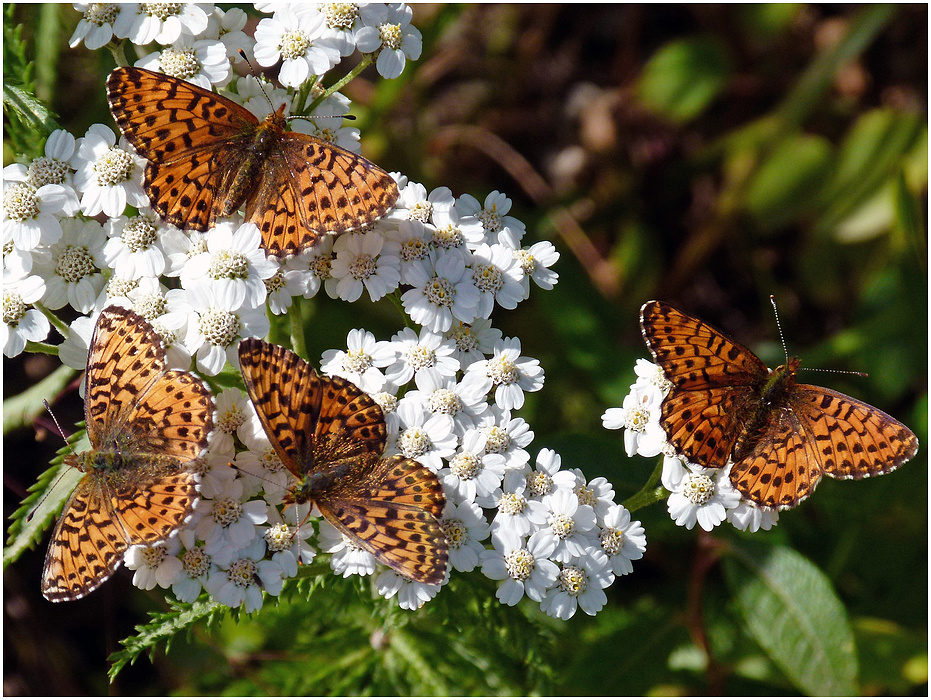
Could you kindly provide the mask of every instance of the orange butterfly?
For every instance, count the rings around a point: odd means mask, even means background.
[[[647,345],[672,387],[661,406],[661,424],[674,448],[689,461],[708,468],[721,468],[732,462],[730,477],[733,486],[747,499],[761,506],[790,509],[812,493],[824,474],[835,478],[858,479],[890,472],[917,454],[918,442],[914,433],[896,419],[865,403],[830,389],[795,383],[800,359],[792,357],[787,364],[771,370],[753,353],[710,325],[659,301],[649,301],[641,308],[641,329]]]
[[[255,338],[247,338],[239,343],[239,357],[245,385],[267,435],[280,459],[298,480],[285,503],[313,503],[330,523],[356,546],[372,554],[379,561],[416,582],[442,584],[448,567],[448,543],[439,522],[447,499],[436,475],[418,462],[399,455],[381,458],[388,437],[383,413],[374,400],[345,378],[319,376],[308,363],[291,351]]]
[[[153,327],[136,313],[114,305],[101,312],[90,345],[85,382],[85,407],[86,427],[91,449],[65,458],[65,462],[85,473],[63,511],[51,539],[42,576],[42,594],[51,602],[78,600],[106,581],[121,563],[124,552],[130,545],[153,545],[165,540],[181,527],[192,512],[198,496],[198,477],[187,465],[205,452],[214,423],[214,402],[210,390],[190,372],[167,369],[164,345]]]
[[[286,130],[285,105],[261,121],[245,108],[228,99],[180,79],[137,67],[120,67],[111,72],[107,82],[109,107],[123,135],[148,162],[145,172],[145,188],[154,210],[166,221],[181,228],[206,231],[219,219],[245,208],[245,220],[254,222],[261,230],[263,247],[269,255],[280,258],[296,255],[315,245],[323,233],[338,234],[373,223],[393,207],[399,196],[397,185],[389,174],[361,156],[313,136]]]

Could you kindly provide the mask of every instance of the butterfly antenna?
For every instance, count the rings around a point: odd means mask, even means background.
[[[774,295],[770,295],[770,300],[773,307],[777,325],[783,347],[786,357],[786,361],[788,364],[788,355],[783,333],[779,319],[777,308]],[[842,374],[848,374],[863,377],[868,377],[868,374],[863,372],[847,370],[837,370],[805,367],[805,371],[817,371]]]
[[[779,317],[777,306],[774,295],[770,295],[770,299],[774,312],[775,318],[786,360],[786,364],[788,364],[789,358],[785,341],[784,336]]]
[[[77,456],[71,444],[68,440],[68,437],[62,429],[47,400],[43,399],[43,404],[51,417],[60,435],[65,442],[66,446],[70,449],[72,454]],[[52,487],[48,489],[36,505],[30,511],[25,518],[25,522],[30,522],[40,507],[44,502],[48,496],[54,489],[60,479],[65,475],[62,472],[57,478]]]

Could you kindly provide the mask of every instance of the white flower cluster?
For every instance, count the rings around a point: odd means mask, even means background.
[[[606,429],[624,429],[625,448],[629,457],[638,454],[645,457],[664,455],[661,483],[670,494],[667,504],[668,511],[676,524],[691,529],[697,524],[707,532],[727,520],[738,529],[752,532],[771,529],[778,519],[778,510],[759,506],[742,498],[729,481],[729,469],[709,469],[689,463],[677,455],[675,450],[668,442],[660,421],[662,403],[671,388],[660,367],[646,360],[638,359],[635,368],[637,379],[632,385],[620,408],[608,408],[601,418]]]
[[[375,225],[334,238],[328,236],[302,255],[283,261],[266,258],[257,226],[232,216],[205,233],[183,232],[165,224],[151,211],[143,186],[144,161],[107,126],[95,124],[80,139],[60,130],[49,137],[43,158],[3,169],[3,347],[8,357],[48,338],[51,321],[64,338],[57,348],[62,363],[83,370],[97,314],[112,303],[136,310],[162,335],[171,365],[214,377],[227,365],[238,368],[238,340],[270,333],[270,318],[319,293],[351,303],[366,294],[373,302],[392,294],[414,325],[383,341],[361,328],[349,332],[346,349],[323,352],[321,372],[349,378],[383,407],[389,432],[389,451],[415,459],[436,473],[448,498],[442,524],[450,546],[450,571],[480,571],[501,583],[497,598],[512,606],[526,594],[552,616],[568,619],[580,608],[593,616],[606,602],[604,589],[643,555],[646,543],[643,529],[614,498],[614,490],[602,477],[588,481],[578,470],[560,470],[560,456],[544,448],[532,463],[527,450],[534,433],[514,412],[523,406],[525,393],[541,390],[544,376],[538,361],[521,355],[521,343],[491,326],[494,307],[513,309],[530,295],[531,281],[546,291],[555,285],[558,253],[549,241],[522,247],[525,225],[509,214],[511,200],[495,190],[481,202],[467,194],[456,198],[448,188],[428,189],[396,174],[401,195],[394,209]],[[377,563],[322,519],[309,519],[306,505],[282,511],[282,501],[293,479],[271,446],[245,393],[229,388],[217,396],[217,429],[206,456],[199,461],[200,497],[193,516],[178,535],[158,546],[130,548],[125,560],[140,588],[170,587],[178,600],[194,601],[205,589],[214,600],[252,612],[320,551],[329,553],[332,570],[341,575],[373,575]],[[245,13],[199,4],[75,4],[85,14],[71,40],[95,49],[115,38],[163,45],[137,63],[226,93],[262,118],[272,107],[252,76],[233,81],[230,61],[242,48],[264,67],[281,62],[280,81],[291,89],[313,81],[355,49],[372,54],[381,75],[396,78],[407,60],[419,57],[422,42],[406,5],[335,3],[259,6],[275,14],[259,22],[254,40],[243,33]],[[336,94],[319,106],[314,134],[357,150],[359,131],[340,127],[349,102]],[[415,583],[382,569],[374,585],[405,609],[416,609],[435,596],[440,586]],[[81,314],[69,327],[52,312],[68,306]],[[294,92],[267,87],[263,91],[279,104]]]

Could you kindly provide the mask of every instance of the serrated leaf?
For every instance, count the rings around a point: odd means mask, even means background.
[[[763,546],[742,542],[732,546],[729,557],[724,562],[725,579],[743,617],[750,635],[800,690],[808,694],[833,696],[857,694],[857,662],[853,636],[845,610],[826,576],[806,558],[789,548],[781,546]]]
[[[126,663],[133,664],[140,654],[147,653],[152,658],[159,643],[164,641],[166,651],[174,635],[180,632],[189,630],[194,623],[204,618],[209,618],[208,623],[212,621],[214,615],[220,611],[230,611],[225,606],[212,600],[198,601],[190,604],[173,602],[171,611],[153,613],[151,616],[152,622],[134,627],[139,634],[122,640],[122,649],[111,654],[109,659],[111,666],[108,672],[111,683]]]
[[[11,517],[12,522],[8,529],[8,540],[3,552],[3,563],[4,567],[18,559],[22,552],[33,547],[42,540],[45,530],[58,514],[84,474],[79,470],[63,463],[64,456],[72,452],[86,436],[84,430],[69,437],[68,445],[60,449],[57,456],[51,462],[52,466],[40,475],[37,481],[29,489],[29,494]]]

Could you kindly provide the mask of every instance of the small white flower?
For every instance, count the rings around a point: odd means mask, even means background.
[[[398,244],[398,256],[400,263],[400,281],[405,284],[411,284],[411,271],[413,267],[417,266],[423,261],[429,262],[431,258],[431,248],[428,234],[423,223],[417,220],[403,220],[398,223],[398,229],[386,231],[386,237]]]
[[[496,345],[502,340],[501,330],[491,327],[491,319],[478,318],[472,323],[454,322],[451,327],[444,335],[455,342],[456,348],[456,356],[463,371],[467,370],[473,363],[486,359],[485,355],[492,354]]]
[[[183,569],[182,562],[177,556],[181,548],[181,542],[177,537],[173,537],[164,542],[149,546],[136,545],[129,548],[124,555],[124,563],[127,568],[134,571],[133,580],[133,585],[143,590],[152,590],[156,585],[162,588],[169,588],[181,574]]]
[[[326,295],[333,299],[340,298],[337,289],[339,281],[332,274],[332,268],[335,257],[333,253],[334,237],[325,235],[316,245],[299,255],[287,260],[286,267],[291,270],[300,271],[305,278],[306,286],[304,293],[304,298],[311,298],[315,296],[323,285]]]
[[[536,469],[533,469],[527,477],[527,488],[531,497],[540,499],[561,489],[565,490],[574,491],[576,483],[576,476],[568,470],[561,470],[561,457],[551,449],[543,448],[538,454],[536,460]]]
[[[448,459],[449,466],[440,470],[438,476],[448,496],[458,503],[478,502],[480,506],[501,484],[505,471],[504,458],[499,455],[489,455],[484,452],[485,437],[480,430],[474,429],[465,431],[460,450],[453,456]]]
[[[103,227],[109,239],[103,250],[107,265],[113,269],[115,274],[126,279],[137,279],[144,276],[155,277],[162,275],[166,268],[167,260],[159,242],[160,234],[165,228],[158,217],[149,208],[145,208],[133,217],[121,216],[109,219]]]
[[[247,437],[244,441],[249,449],[236,454],[235,463],[239,470],[241,479],[245,484],[245,488],[256,494],[263,490],[264,500],[271,504],[279,505],[295,483],[295,479],[282,462],[280,457],[264,433],[264,429],[260,428],[261,434],[254,437]]]
[[[448,415],[453,419],[457,434],[475,428],[490,409],[484,395],[473,386],[468,386],[461,382],[457,383],[454,377],[443,378],[423,373],[415,378],[417,389],[407,391],[401,403],[417,403],[430,413]]]
[[[52,245],[62,237],[60,218],[66,215],[69,208],[69,188],[56,184],[47,184],[37,188],[26,181],[11,181],[7,179],[8,170],[4,169],[2,222],[4,246],[10,243],[16,248],[22,251],[33,251],[40,245]]]
[[[603,608],[607,601],[604,589],[614,581],[614,575],[611,571],[607,558],[600,550],[586,554],[573,563],[565,563],[561,566],[555,587],[550,590],[541,605],[541,609],[550,616],[565,620],[570,619],[579,607],[588,615],[594,615]]]
[[[133,153],[124,138],[117,147],[113,130],[101,124],[93,124],[83,137],[77,140],[75,154],[70,162],[76,170],[74,177],[75,188],[81,193],[81,212],[90,218],[102,212],[111,218],[121,215],[128,204],[141,209],[149,204],[148,198],[143,189],[145,161]]]
[[[500,244],[490,245],[483,243],[474,250],[471,265],[473,282],[481,294],[477,317],[490,318],[495,303],[506,309],[514,309],[525,296],[520,283],[520,272],[510,249]]]
[[[215,396],[216,411],[214,436],[212,445],[213,449],[228,451],[234,447],[234,436],[239,435],[241,441],[245,442],[256,434],[256,424],[258,419],[246,393],[237,388],[229,388],[223,390]],[[257,429],[262,432],[260,424]]]
[[[442,459],[451,457],[455,452],[458,445],[458,438],[454,431],[454,422],[448,415],[438,414],[429,417],[426,411],[418,404],[411,402],[399,405],[397,412],[401,425],[396,444],[397,451],[406,457],[418,461],[424,466],[436,473],[442,468]]]
[[[431,245],[438,251],[459,252],[466,260],[470,259],[469,251],[475,250],[484,240],[484,231],[480,221],[475,217],[461,216],[454,207],[434,209],[431,218],[432,227],[427,229],[431,234]]]
[[[193,256],[182,269],[180,277],[182,286],[188,290],[199,284],[214,286],[219,297],[228,298],[232,309],[243,307],[257,307],[263,305],[268,294],[265,280],[272,277],[278,268],[274,261],[269,260],[261,246],[261,235],[256,225],[248,221],[236,227],[232,221],[224,221],[209,231],[206,238],[206,251]]]
[[[417,610],[436,596],[443,584],[430,584],[413,581],[392,570],[388,570],[381,573],[375,580],[375,587],[379,594],[389,600],[396,595],[399,607],[406,610]],[[447,571],[446,582],[450,578]]]
[[[243,485],[239,478],[226,482],[222,491],[211,498],[200,498],[195,510],[200,517],[195,528],[198,538],[205,542],[204,549],[211,556],[228,554],[239,550],[253,542],[260,534],[258,526],[267,521],[267,504],[259,499],[242,503]]]
[[[61,221],[63,237],[35,260],[35,270],[46,280],[47,290],[43,301],[49,309],[59,309],[68,304],[81,313],[86,313],[91,310],[106,281],[101,271],[106,265],[104,246],[106,239],[101,225],[93,220],[84,221],[76,218]]]
[[[257,538],[250,545],[239,552],[228,565],[210,574],[205,587],[210,593],[213,599],[231,608],[242,606],[247,614],[261,609],[263,601],[263,591],[276,596],[281,592],[283,585],[283,571],[280,564],[272,560],[264,559],[265,549],[265,539]]]
[[[374,574],[376,563],[374,556],[367,551],[359,547],[326,521],[321,521],[318,537],[318,545],[320,550],[331,554],[331,567],[336,574],[340,574],[345,578],[353,575],[368,576]]]
[[[588,482],[581,470],[575,469],[576,479],[576,484],[573,490],[578,497],[580,505],[587,505],[592,507],[598,520],[601,521],[607,514],[610,508],[614,506],[615,493],[611,484],[603,477],[597,477]]]
[[[322,15],[307,13],[297,14],[291,6],[276,7],[274,17],[261,19],[255,31],[255,57],[260,66],[269,67],[275,65],[280,59],[282,63],[279,73],[279,79],[284,86],[297,88],[312,76],[322,75],[339,62],[339,51],[321,37],[325,21]]]
[[[440,256],[434,268],[425,261],[421,261],[411,267],[409,273],[409,282],[414,286],[402,295],[404,309],[413,321],[435,332],[444,332],[450,329],[454,319],[468,323],[472,322],[475,318],[480,297],[479,293],[472,282],[470,273],[461,255],[454,253],[447,253]]]
[[[83,40],[86,47],[92,51],[103,47],[110,41],[113,35],[113,26],[120,11],[120,3],[73,3],[74,10],[84,13],[69,41],[69,47],[74,48]]]
[[[508,215],[512,204],[510,199],[496,190],[487,195],[482,205],[472,195],[464,194],[456,202],[456,207],[464,216],[476,216],[482,224],[485,232],[485,242],[490,244],[499,243],[512,249],[517,249],[526,229],[525,224],[514,217]]]
[[[5,275],[3,289],[3,322],[0,326],[0,340],[5,357],[15,357],[24,351],[27,342],[39,342],[47,339],[50,329],[49,320],[39,311],[28,306],[39,301],[45,293],[46,285],[43,279],[37,275],[9,277]]]
[[[208,15],[212,8],[212,4],[206,3],[141,3],[123,5],[113,27],[113,34],[119,38],[127,38],[134,44],[141,46],[154,42],[164,46],[175,43],[182,35],[195,36],[205,31],[208,25]]]
[[[542,499],[549,512],[546,527],[534,533],[530,539],[531,543],[537,540],[547,543],[554,543],[554,548],[551,555],[553,560],[565,563],[582,556],[593,549],[596,524],[595,514],[591,506],[581,505],[575,493],[564,489],[559,489]]]
[[[525,545],[523,540],[510,530],[505,530],[492,537],[494,550],[484,550],[481,554],[482,573],[488,578],[505,582],[497,589],[496,596],[501,603],[511,606],[516,605],[525,595],[538,602],[543,601],[547,590],[555,584],[560,571],[558,565],[548,559],[553,550],[552,542],[530,541]]]
[[[196,41],[191,37],[183,36],[173,45],[147,55],[136,62],[135,66],[159,72],[184,80],[207,90],[211,90],[214,86],[219,87],[225,86],[233,76],[226,45],[220,41],[204,39]]]
[[[264,280],[267,291],[267,299],[269,307],[273,314],[280,315],[287,313],[293,302],[293,298],[303,296],[307,289],[306,275],[296,270],[279,268],[273,276]]]
[[[484,549],[482,543],[489,535],[489,526],[480,508],[474,503],[455,503],[448,499],[439,523],[444,533],[449,547],[449,565],[458,571],[466,572],[471,571],[479,564],[480,556]]]
[[[497,510],[490,529],[496,533],[503,529],[507,529],[522,537],[529,535],[547,524],[549,512],[546,506],[540,501],[531,497],[527,489],[525,475],[514,470],[505,474],[502,488],[496,490],[488,500]]]
[[[233,60],[239,60],[239,51],[243,50],[250,59],[254,58],[254,40],[242,31],[248,21],[248,16],[242,9],[232,8],[226,11],[218,7],[214,7],[213,11],[208,17],[208,26],[202,37],[206,39],[219,39],[225,45],[227,57]]]
[[[307,517],[310,508],[306,505],[295,504],[292,508],[295,524],[291,525],[283,520],[276,507],[268,506],[268,525],[263,535],[271,560],[280,565],[285,578],[291,578],[297,575],[299,564],[310,564],[316,555],[316,550],[306,542],[315,535],[313,525]]]
[[[246,336],[264,337],[269,333],[270,323],[263,307],[243,308],[236,304],[231,291],[221,295],[213,285],[198,285],[184,291],[183,309],[187,316],[187,332],[183,343],[196,359],[197,369],[210,377],[219,373],[227,362],[236,367],[238,362],[238,341]]]
[[[523,391],[534,392],[543,387],[544,373],[537,359],[520,357],[521,347],[519,338],[506,338],[495,345],[493,358],[476,362],[470,365],[463,380],[463,386],[473,387],[485,395],[494,388],[495,403],[502,409],[511,410],[521,408],[524,402]]]
[[[672,483],[673,488],[667,503],[669,514],[677,524],[691,530],[697,522],[705,531],[710,531],[726,519],[726,511],[737,507],[740,501],[740,495],[730,484],[729,469],[704,469],[695,465],[688,465],[688,469],[682,469],[681,478]]]
[[[195,545],[196,536],[192,530],[186,529],[179,533],[178,538],[183,544],[186,551],[180,556],[181,570],[172,584],[172,592],[180,601],[190,603],[195,601],[199,596],[211,573],[217,570],[219,565],[228,565],[231,560],[216,557],[212,557],[205,552],[202,546]]]
[[[486,452],[502,455],[506,461],[506,468],[510,470],[521,469],[529,462],[529,455],[525,449],[532,442],[534,434],[529,425],[523,418],[510,418],[510,412],[496,406],[491,408],[491,412],[482,420],[480,426],[486,435]]]
[[[758,506],[753,502],[742,500],[736,507],[727,511],[727,519],[736,529],[751,532],[756,532],[761,529],[768,532],[778,521],[779,513],[777,509]]]
[[[460,362],[455,357],[455,344],[450,340],[445,340],[442,336],[427,329],[421,329],[419,334],[411,328],[405,328],[390,339],[397,353],[397,358],[385,371],[387,380],[399,386],[406,384],[414,377],[429,376],[437,380],[455,377]]]
[[[100,312],[96,311],[90,316],[80,316],[70,324],[68,337],[59,345],[59,358],[63,364],[81,372],[85,370],[87,362],[90,342],[96,322]],[[83,391],[83,382],[80,383],[79,391]]]
[[[419,31],[411,25],[412,11],[410,7],[402,3],[388,5],[386,18],[364,16],[362,20],[368,24],[356,31],[356,47],[364,53],[378,52],[376,63],[377,70],[384,78],[391,79],[398,77],[404,69],[406,60],[418,60],[422,51],[422,37]]]
[[[167,259],[167,268],[164,274],[168,277],[179,277],[189,261],[196,256],[207,251],[207,232],[183,232],[173,227],[169,227],[162,233],[160,242]]]
[[[551,242],[547,241],[541,241],[527,248],[514,251],[514,255],[523,273],[523,277],[521,281],[524,291],[524,297],[529,296],[529,283],[531,279],[541,288],[545,290],[551,290],[558,280],[558,274],[548,268],[558,262],[559,254]]]
[[[339,376],[349,380],[362,390],[368,393],[379,392],[385,384],[385,377],[380,368],[388,367],[394,360],[394,352],[390,342],[376,340],[372,333],[363,329],[355,329],[350,331],[347,337],[347,351],[331,349],[323,352],[321,362],[321,371],[326,374]]]
[[[455,204],[455,200],[450,189],[446,187],[437,188],[428,194],[424,185],[417,183],[409,183],[400,187],[399,198],[394,207],[387,216],[388,220],[401,221],[414,221],[424,224],[433,224],[435,214],[452,208]]]
[[[644,529],[639,521],[631,521],[631,514],[623,505],[614,505],[608,511],[604,518],[600,529],[599,540],[602,551],[607,555],[614,575],[624,575],[629,573],[633,570],[632,561],[641,559],[646,548],[646,539]]]
[[[367,291],[371,300],[376,301],[398,288],[400,280],[400,261],[398,257],[399,245],[392,241],[386,241],[382,234],[375,230],[348,233],[336,239],[333,248],[335,258],[331,273],[338,281],[337,292],[342,299],[349,302],[354,302],[361,296],[363,289]]]

